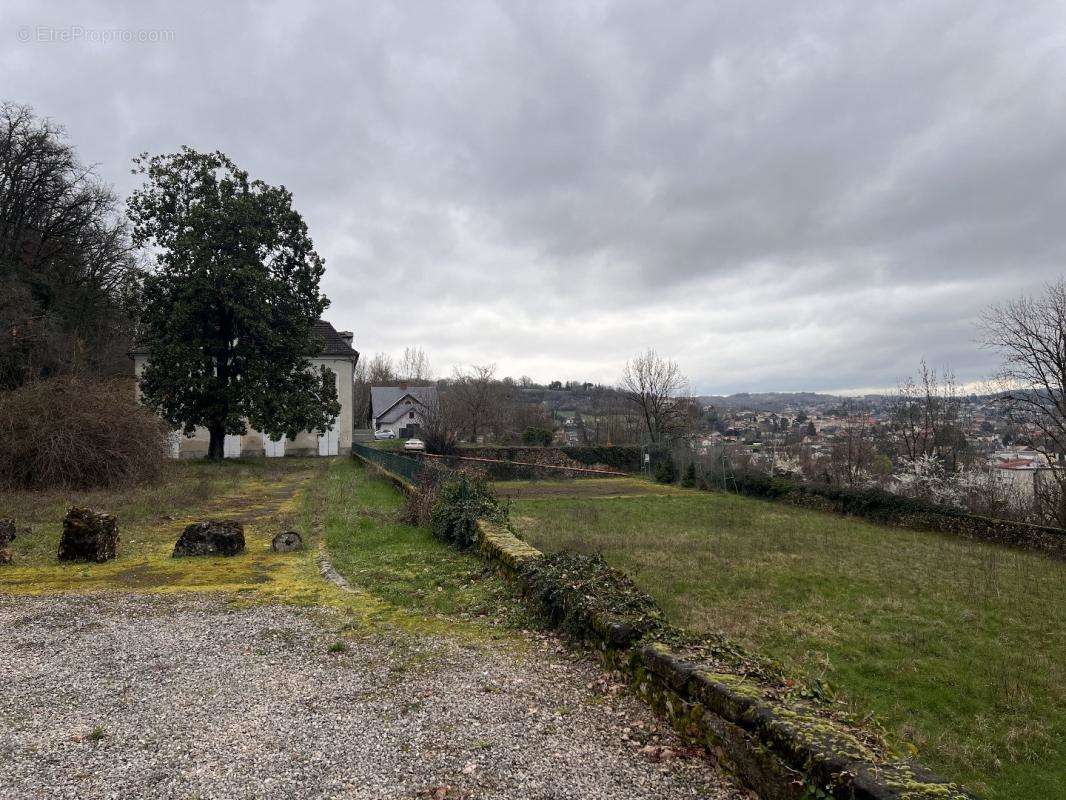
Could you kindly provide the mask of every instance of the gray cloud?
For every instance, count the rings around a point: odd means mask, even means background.
[[[700,391],[868,388],[891,385],[923,358],[953,366],[964,382],[987,375],[993,364],[974,344],[973,320],[982,307],[1062,275],[1066,252],[1061,220],[1066,219],[1066,14],[1059,3],[712,3],[317,4],[308,10],[280,4],[145,4],[120,12],[103,4],[63,10],[29,2],[0,10],[0,62],[6,96],[67,124],[73,142],[123,194],[135,186],[127,168],[131,155],[190,146],[224,150],[255,174],[291,188],[326,261],[332,320],[355,331],[363,351],[424,347],[437,365],[495,361],[509,374],[614,381],[627,357],[650,345],[678,359]],[[37,41],[38,30],[171,30],[166,42]]]

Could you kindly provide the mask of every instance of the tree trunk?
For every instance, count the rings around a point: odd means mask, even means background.
[[[224,457],[224,451],[225,429],[223,425],[219,424],[213,424],[208,427],[210,438],[207,458],[210,460],[216,460],[221,461]]]

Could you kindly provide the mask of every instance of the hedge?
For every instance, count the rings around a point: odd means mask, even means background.
[[[737,491],[746,495],[785,502],[795,505],[856,516],[876,523],[925,530],[930,530],[1040,551],[1066,559],[1066,530],[975,515],[894,494],[877,488],[850,488],[798,481],[753,470],[738,470],[735,475]]]

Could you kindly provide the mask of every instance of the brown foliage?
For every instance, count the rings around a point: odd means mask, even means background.
[[[157,480],[163,471],[167,452],[167,431],[163,423],[134,401],[132,385],[127,381],[64,377],[43,381],[31,382],[16,390],[0,393],[0,489],[85,489],[99,487],[115,487]]]
[[[431,520],[431,512],[439,494],[441,474],[439,470],[428,468],[421,473],[414,491],[406,494],[405,501],[397,513],[397,521],[403,524],[429,527]]]

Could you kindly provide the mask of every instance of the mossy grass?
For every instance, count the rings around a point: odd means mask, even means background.
[[[731,495],[678,490],[663,494],[594,496],[575,481],[509,485],[513,523],[531,544],[548,553],[565,549],[602,554],[609,564],[627,573],[664,608],[668,621],[699,633],[722,632],[749,650],[776,659],[786,671],[838,702],[846,702],[853,717],[865,717],[872,730],[882,726],[890,745],[987,797],[1014,800],[1062,795],[1066,775],[1066,564],[1041,555],[933,533],[878,526],[847,518]],[[578,496],[565,496],[568,485]]]
[[[526,624],[524,612],[506,583],[473,553],[460,552],[433,537],[428,529],[396,522],[403,498],[393,484],[356,462],[337,464],[313,490],[327,509],[323,515],[325,541],[336,569],[357,587],[388,604],[432,617],[477,623],[483,628],[504,628],[498,623]]]
[[[159,594],[207,592],[225,595],[232,604],[280,603],[322,608],[344,614],[346,629],[355,633],[389,628],[421,633],[462,635],[481,640],[492,632],[477,616],[499,606],[492,598],[504,598],[504,586],[472,555],[462,555],[433,540],[428,531],[394,524],[393,518],[402,496],[388,481],[368,478],[365,470],[346,459],[283,459],[232,460],[217,464],[186,460],[170,464],[163,483],[125,490],[71,493],[16,492],[0,498],[19,526],[30,526],[14,542],[15,563],[0,567],[0,594],[42,594],[123,591]],[[121,539],[117,558],[102,564],[59,563],[56,554],[64,514],[72,504],[87,505],[117,515]],[[211,517],[240,519],[245,527],[246,551],[234,557],[171,558],[174,543],[188,522]],[[323,530],[335,546],[338,569],[347,570],[355,589],[348,592],[322,579],[318,562]],[[269,548],[274,533],[291,527],[303,532],[307,548],[284,555]],[[408,583],[409,576],[418,573],[421,579]]]
[[[7,493],[0,499],[19,526],[28,526],[30,530],[15,540],[14,563],[0,570],[0,592],[27,594],[105,590],[163,592],[198,590],[285,595],[298,600],[302,590],[311,588],[304,579],[305,565],[300,558],[281,557],[269,550],[271,537],[286,525],[295,525],[301,514],[299,492],[324,465],[309,459],[260,459],[210,464],[186,460],[169,465],[165,481],[155,485],[118,491]],[[120,541],[118,558],[102,564],[70,564],[57,562],[56,551],[66,510],[76,503],[114,514],[118,518]],[[232,558],[172,559],[173,544],[187,523],[209,517],[240,519],[245,527],[247,552]]]

